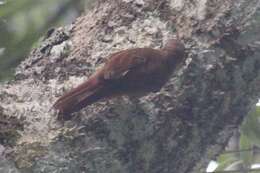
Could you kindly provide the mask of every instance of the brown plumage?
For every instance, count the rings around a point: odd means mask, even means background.
[[[112,54],[102,68],[98,70],[86,81],[77,87],[73,89],[58,99],[54,105],[54,108],[58,109],[61,115],[66,116],[102,99],[123,95],[136,95],[141,96],[149,93],[150,92],[156,92],[160,90],[162,86],[166,83],[172,73],[184,58],[184,45],[179,41],[171,38],[162,49],[158,50],[150,48],[138,48],[125,50]]]

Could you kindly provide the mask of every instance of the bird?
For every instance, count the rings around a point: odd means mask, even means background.
[[[147,48],[135,48],[123,50],[112,54],[109,56],[103,66],[94,72],[86,81],[63,95],[54,103],[53,107],[64,117],[68,117],[73,113],[79,111],[85,107],[101,100],[108,99],[120,96],[141,97],[153,92],[158,92],[168,80],[172,74],[183,61],[185,54],[185,48],[183,43],[177,39],[169,39],[163,48],[159,49]]]

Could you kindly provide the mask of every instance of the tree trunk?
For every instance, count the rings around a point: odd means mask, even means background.
[[[260,94],[260,0],[254,0],[122,0],[100,0],[89,13],[77,19],[73,25],[62,28],[53,29],[48,32],[38,48],[34,49],[29,56],[16,70],[16,79],[0,86],[0,168],[1,172],[23,172],[98,173],[190,173],[205,172],[205,168],[209,160],[215,158],[224,148],[233,131],[239,127],[243,118],[255,103]],[[55,120],[55,113],[51,108],[54,101],[66,91],[84,80],[112,53],[119,50],[136,47],[148,47],[159,48],[167,38],[177,34],[185,44],[188,52],[186,63],[171,79],[160,92],[141,98],[139,102],[133,102],[125,97],[96,103],[75,114],[73,120],[63,123]]]

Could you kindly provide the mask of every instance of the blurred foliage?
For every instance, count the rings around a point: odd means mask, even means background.
[[[260,106],[256,106],[256,108],[249,113],[249,114],[243,123],[241,127],[241,130],[242,134],[248,138],[248,140],[252,141],[253,144],[259,147],[260,147]]]
[[[40,36],[50,28],[59,25],[64,25],[70,23],[83,11],[84,11],[88,4],[90,4],[90,0],[0,0],[0,81],[6,80],[11,78],[15,67],[26,57],[32,46],[32,45],[36,43]]]
[[[231,146],[228,147],[227,151],[226,151],[219,156],[217,160],[218,166],[216,170],[214,171],[219,172],[243,172],[241,173],[248,172],[260,172],[260,169],[255,169],[257,170],[252,169],[252,165],[260,164],[260,106],[255,106],[249,113],[246,117],[240,128],[240,132],[239,141],[238,139],[239,145],[236,145],[240,148],[235,148]],[[233,170],[237,170],[238,171],[233,171]]]
[[[248,138],[249,137],[245,135],[243,131],[241,131],[240,142],[240,150],[245,152],[240,152],[239,156],[241,160],[243,165],[242,166],[243,168],[250,169],[253,162],[253,150],[250,150],[254,147],[253,142],[253,141]],[[247,150],[249,151],[246,151]]]

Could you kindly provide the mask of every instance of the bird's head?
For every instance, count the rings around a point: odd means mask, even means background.
[[[177,39],[169,39],[166,43],[162,50],[166,53],[168,58],[174,58],[175,60],[179,59],[183,59],[185,54],[185,48],[183,43],[181,43],[181,41]]]

